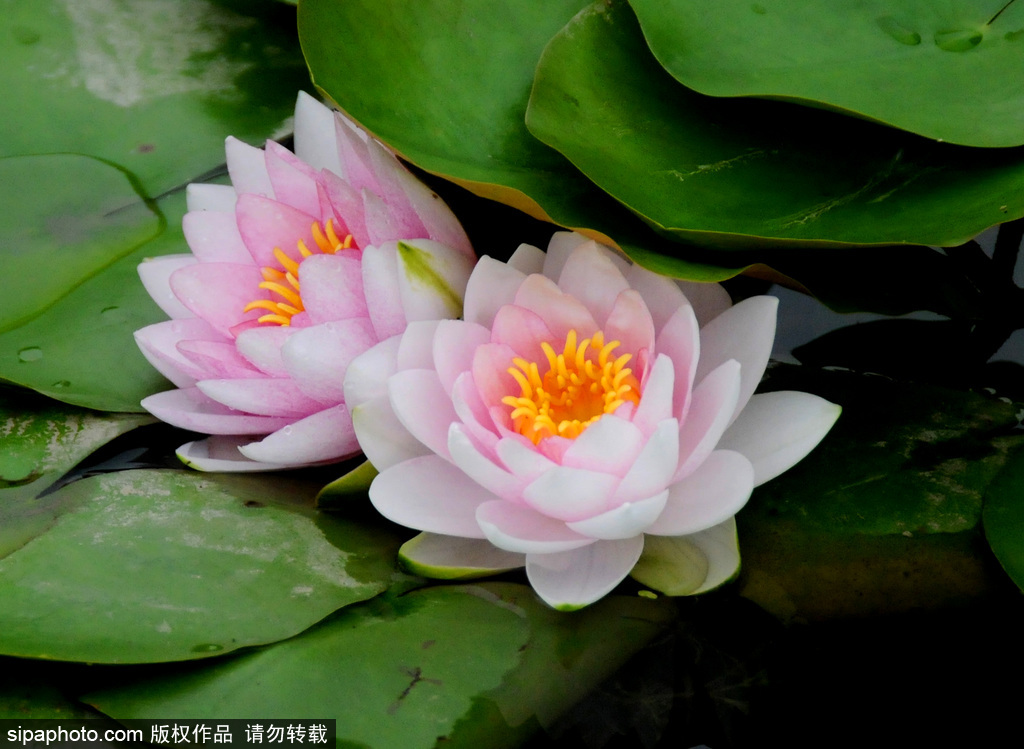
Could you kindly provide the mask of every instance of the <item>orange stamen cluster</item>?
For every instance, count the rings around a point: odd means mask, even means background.
[[[266,290],[279,299],[263,299],[255,300],[246,305],[242,312],[247,312],[253,309],[266,309],[268,313],[258,318],[259,323],[289,326],[293,316],[304,310],[298,277],[299,262],[290,257],[279,248],[275,246],[274,255],[281,268],[265,266],[261,270],[264,280],[258,287]],[[323,254],[334,254],[338,251],[353,248],[353,236],[349,234],[342,239],[336,235],[333,225],[333,219],[328,219],[325,231],[317,221],[312,224],[311,230],[318,251]],[[303,259],[314,254],[301,239],[297,243],[297,247]]]
[[[515,429],[536,444],[547,437],[558,436],[574,439],[601,416],[612,413],[627,400],[638,405],[640,397],[640,384],[626,365],[633,356],[627,353],[613,358],[613,352],[620,344],[619,340],[605,343],[602,331],[577,343],[577,333],[572,329],[567,335],[562,353],[557,354],[549,342],[540,343],[548,362],[548,370],[541,376],[538,364],[516,357],[508,370],[522,389],[520,395],[503,397],[502,403],[512,408],[511,417]]]

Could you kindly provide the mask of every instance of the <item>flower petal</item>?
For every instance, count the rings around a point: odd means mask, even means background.
[[[253,327],[239,333],[236,339],[236,347],[241,355],[263,372],[272,377],[287,377],[288,373],[280,350],[289,337],[299,330],[290,326],[269,325]]]
[[[754,395],[740,415],[719,440],[719,447],[741,453],[750,460],[754,468],[754,486],[759,485],[784,472],[807,455],[826,435],[840,415],[841,407],[812,394],[790,391],[779,391]]]
[[[179,255],[169,255],[156,258],[148,258],[138,266],[138,274],[146,291],[163,312],[173,319],[195,318],[195,314],[173,293],[170,283],[170,277],[179,269],[197,264],[195,257],[189,253]]]
[[[187,443],[177,449],[176,454],[181,461],[191,468],[205,472],[229,473],[252,472],[267,472],[290,468],[287,464],[258,462],[245,457],[238,448],[251,442],[250,438],[245,437],[216,435],[200,440]]]
[[[595,539],[612,540],[631,538],[643,533],[659,516],[663,512],[670,492],[666,490],[658,494],[639,501],[625,503],[609,511],[581,521],[567,523],[568,528]]]
[[[494,449],[499,458],[508,469],[521,480],[532,481],[558,465],[540,452],[527,439],[516,434],[513,436],[505,437],[497,441]]]
[[[571,611],[584,607],[608,594],[628,575],[643,551],[644,539],[643,535],[632,538],[610,541],[599,541],[582,549],[556,554],[528,554],[526,568],[529,581],[539,596],[553,608],[563,611]]]
[[[741,384],[740,366],[734,359],[724,363],[706,376],[694,390],[691,407],[685,420],[680,427],[680,459],[674,480],[678,480],[692,472],[714,450],[731,419]]]
[[[231,329],[243,321],[256,320],[261,314],[259,310],[242,311],[253,299],[266,298],[266,292],[258,288],[263,279],[261,273],[255,266],[223,263],[197,263],[179,268],[170,276],[170,286],[174,293],[192,313],[205,320],[223,335],[231,337]]]
[[[455,423],[451,425],[448,436],[448,449],[453,463],[466,473],[473,480],[497,496],[510,501],[516,501],[520,495],[524,482],[518,477],[500,467],[477,447],[464,425]]]
[[[232,186],[206,183],[191,183],[186,186],[186,204],[188,212],[209,211],[227,213],[234,215],[234,210],[237,199],[237,194]]]
[[[484,538],[484,533],[476,519],[478,509],[491,503],[494,496],[467,477],[460,469],[435,454],[409,460],[384,470],[374,479],[369,492],[371,501],[380,513],[397,524],[429,532],[472,538]]]
[[[655,347],[659,355],[666,355],[672,359],[675,376],[672,402],[673,414],[683,422],[686,418],[691,401],[691,396],[699,361],[702,357],[701,348],[701,334],[692,308],[688,305],[683,305],[668,319],[657,337]]]
[[[586,306],[572,296],[564,293],[556,284],[545,276],[531,275],[526,278],[520,286],[515,297],[514,304],[524,307],[534,312],[543,319],[557,340],[564,340],[570,330],[576,330],[579,340],[590,337],[599,327],[593,316]]]
[[[507,344],[518,356],[532,362],[545,363],[547,358],[540,343],[545,342],[560,350],[560,342],[555,341],[553,334],[543,320],[535,313],[525,308],[514,305],[505,305],[499,309],[495,315],[491,331],[491,340],[495,343]]]
[[[543,272],[543,268],[546,256],[544,252],[537,247],[526,243],[521,243],[508,259],[507,265],[517,270],[526,275]]]
[[[411,459],[431,454],[427,447],[408,432],[393,411],[387,394],[359,402],[357,406],[349,406],[351,417],[360,447],[372,465],[380,472]]]
[[[467,283],[464,300],[464,310],[463,319],[490,329],[496,313],[503,305],[512,303],[519,288],[526,278],[526,274],[511,266],[484,255],[477,263]]]
[[[199,381],[196,387],[208,397],[234,410],[258,415],[297,418],[302,418],[323,408],[322,404],[302,393],[295,382],[289,379],[256,378],[258,379],[212,379]]]
[[[563,269],[570,255],[579,247],[593,241],[579,233],[568,231],[561,231],[553,234],[549,242],[543,265],[543,274],[553,281],[557,281],[560,277]]]
[[[732,304],[729,294],[724,287],[717,283],[680,281],[675,282],[682,291],[689,303],[693,308],[700,326],[704,326],[730,308]]]
[[[341,174],[341,164],[338,156],[335,129],[335,114],[327,107],[305,92],[299,91],[296,103],[294,122],[294,135],[295,153],[297,157],[315,169],[328,169],[337,174]]]
[[[541,514],[527,507],[500,500],[482,503],[476,513],[476,520],[489,541],[499,548],[517,553],[534,554],[547,554],[579,548],[594,543],[593,539],[585,537],[569,529],[564,523]]]
[[[710,372],[724,362],[733,359],[741,364],[741,388],[730,424],[741,411],[760,382],[771,353],[775,332],[778,301],[776,297],[760,296],[749,298],[725,311],[701,329],[701,350],[695,379],[698,383]]]
[[[177,347],[182,340],[196,339],[207,340],[223,340],[222,336],[215,331],[205,321],[195,318],[168,320],[145,327],[135,332],[135,340],[144,356],[157,370],[178,387],[190,387],[198,380],[208,376],[203,368],[181,354]]]
[[[463,374],[469,372],[472,368],[473,357],[476,348],[489,342],[491,332],[479,325],[458,320],[443,320],[438,323],[432,339],[432,358],[442,385],[447,393],[451,394],[456,380]]]
[[[266,168],[264,152],[229,135],[225,142],[225,148],[227,165],[232,184],[238,195],[249,194],[259,195],[269,198],[273,198],[274,194]]]
[[[399,549],[399,557],[408,571],[414,574],[435,579],[469,579],[497,574],[525,566],[525,556],[499,549],[488,541],[428,533],[422,533],[408,541]]]
[[[200,379],[243,378],[261,378],[266,376],[252,365],[237,351],[234,341],[212,341],[188,339],[179,342],[177,348],[181,355],[192,362],[205,373]]]
[[[640,453],[645,441],[643,433],[631,422],[617,417],[614,413],[601,417],[582,432],[565,452],[562,458],[562,465],[610,474],[620,477],[625,475]]]
[[[630,363],[636,376],[643,376],[637,369],[636,353],[644,349],[655,350],[655,332],[653,320],[642,297],[635,290],[626,289],[617,296],[603,328],[606,341],[619,340],[622,347],[619,353],[631,353],[635,357]]]
[[[344,378],[348,367],[353,360],[376,344],[376,337],[368,318],[358,318],[325,323],[297,330],[283,345],[281,351],[284,364],[300,390],[311,398],[326,405],[338,404],[344,401]]]
[[[740,453],[727,450],[716,450],[691,474],[670,487],[668,502],[663,513],[646,531],[651,534],[667,536],[681,536],[695,533],[719,524],[732,517],[746,504],[754,485],[754,471],[749,461]]]
[[[362,264],[363,284],[365,298],[372,301],[368,306],[368,312],[379,340],[401,333],[405,330],[407,320],[403,309],[399,279],[397,245],[393,243],[384,247],[370,246],[363,248]]]
[[[311,465],[328,462],[333,462],[357,455],[360,451],[348,410],[345,406],[341,405],[322,410],[275,431],[260,441],[238,447],[241,453],[252,460],[260,462],[272,462],[293,466]]]
[[[395,166],[393,176],[397,185],[403,191],[405,200],[411,207],[424,227],[428,238],[453,249],[472,262],[476,257],[470,242],[461,225],[445,202],[436,194],[389,155],[392,162]]]
[[[558,277],[558,287],[584,304],[593,316],[599,326],[603,328],[612,310],[618,295],[629,288],[627,281],[607,252],[591,241],[580,246],[571,253]]]
[[[382,341],[352,361],[347,368],[344,379],[344,394],[346,403],[352,408],[377,397],[387,398],[387,379],[397,371],[397,360],[401,337],[396,336]]]
[[[633,424],[639,428],[642,433],[649,434],[662,422],[666,419],[672,418],[674,414],[673,399],[675,388],[675,375],[673,361],[667,356],[659,354],[650,370],[646,381],[642,385],[642,397],[632,417]]]
[[[678,537],[646,536],[644,552],[632,572],[632,576],[641,583],[670,596],[693,595],[705,592],[719,586],[734,577],[739,567],[739,554],[735,521],[732,517],[722,523],[699,533]]]
[[[142,400],[141,405],[156,417],[174,426],[207,434],[237,435],[242,434],[266,434],[287,425],[292,419],[280,417],[262,416],[237,412],[207,397],[197,387],[176,389],[155,394]]]
[[[241,194],[236,205],[236,219],[241,237],[257,266],[280,268],[280,264],[273,253],[277,247],[295,262],[302,262],[303,256],[297,245],[301,239],[310,249],[316,245],[312,232],[312,225],[320,218],[281,202],[257,195]]]
[[[398,372],[388,379],[388,390],[393,410],[406,429],[436,454],[450,460],[448,444],[449,427],[458,419],[453,407],[434,370],[413,369]]]
[[[530,506],[550,517],[565,521],[579,521],[609,510],[611,496],[620,481],[618,477],[601,472],[561,466],[556,466],[536,479],[523,490],[523,497]]]
[[[364,293],[361,260],[345,250],[333,255],[317,254],[307,258],[300,264],[298,276],[303,304],[313,324],[353,318],[368,318],[366,298]]]
[[[265,162],[276,199],[311,215],[318,215],[320,206],[316,179],[317,171],[296,157],[290,150],[269,139],[265,145]]]
[[[407,320],[434,320],[461,317],[463,309],[463,299],[467,282],[473,268],[474,261],[445,245],[426,239],[398,241],[397,248],[399,273],[398,277],[403,309]]]
[[[240,235],[233,209],[232,212],[194,211],[185,214],[182,220],[182,227],[186,241],[196,258],[205,262],[223,262],[243,264],[253,263],[252,258]]]
[[[674,419],[667,419],[659,423],[648,439],[642,450],[633,462],[615,492],[613,503],[635,502],[658,493],[669,486],[676,471],[679,457],[679,433],[678,422]]]
[[[660,332],[667,321],[680,307],[688,304],[687,299],[677,284],[667,277],[657,274],[638,265],[634,264],[629,269],[626,274],[627,281],[642,297],[651,314],[656,331]]]

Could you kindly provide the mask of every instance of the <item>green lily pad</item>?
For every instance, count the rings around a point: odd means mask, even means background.
[[[143,410],[138,402],[149,394],[170,388],[170,384],[145,359],[134,342],[133,331],[167,318],[150,298],[138,277],[137,266],[147,257],[188,251],[181,229],[181,218],[185,209],[184,191],[178,191],[157,202],[167,220],[160,235],[94,273],[66,279],[74,288],[32,319],[0,334],[0,378],[32,389],[64,402],[101,410],[137,412]],[[57,268],[48,272],[55,277],[65,278],[65,270]],[[0,267],[12,261],[0,258]]]
[[[600,3],[580,13],[549,44],[539,65],[527,115],[530,131],[565,155],[593,181],[660,230],[677,239],[725,249],[893,244],[959,245],[990,225],[1024,215],[1024,150],[977,151],[935,142],[853,118],[777,102],[713,99],[684,88],[661,68],[647,47],[633,13],[625,3]]]
[[[743,561],[739,592],[785,618],[818,619],[936,607],[966,601],[994,587],[980,531],[983,498],[1014,452],[1024,443],[1024,435],[1017,428],[1017,405],[996,398],[928,384],[898,382],[882,376],[786,367],[774,369],[767,388],[802,390],[819,394],[843,406],[843,416],[818,448],[801,463],[757,490],[737,518]]]
[[[188,2],[137,0],[86,3],[42,0],[29,3],[5,3],[4,41],[0,45],[0,87],[8,103],[0,156],[69,152],[85,154],[117,164],[135,175],[142,191],[153,198],[223,162],[223,140],[228,134],[257,143],[279,130],[293,111],[297,89],[309,86],[294,28],[295,9],[267,0],[230,1],[194,0]]]
[[[127,175],[113,166],[92,158],[68,154],[0,158],[0,204],[5,208],[0,214],[0,245],[5,248],[2,263],[4,276],[15,280],[0,300],[0,333],[30,320],[88,278],[160,233],[163,228],[160,215],[140,198]],[[19,353],[22,360],[31,360],[35,353],[30,350]]]
[[[525,585],[491,583],[471,586],[431,587],[383,597],[346,609],[300,637],[239,657],[162,672],[84,695],[83,700],[121,721],[165,716],[211,718],[233,715],[273,715],[280,718],[336,718],[339,745],[385,747],[499,747],[519,745],[538,725],[546,725],[604,679],[663,628],[672,607],[644,599],[607,599],[578,614],[566,615],[545,607]]]
[[[969,146],[1000,147],[1024,145],[1024,93],[1014,72],[1024,67],[1024,5],[1006,0],[956,0],[949,2],[875,0],[855,3],[810,3],[791,0],[726,0],[712,4],[670,0],[630,0],[652,51],[664,67],[686,86],[712,96],[754,96],[792,99],[869,118],[931,138]]]
[[[1006,572],[1018,587],[1024,588],[1024,451],[1017,451],[989,487],[985,497],[983,517],[985,535],[995,555]]]
[[[388,587],[398,541],[381,530],[320,514],[311,508],[316,486],[296,479],[145,470],[109,473],[76,481],[51,495],[69,509],[58,516],[49,529],[0,560],[0,653],[25,657],[105,663],[133,663],[196,659],[292,637],[340,607],[370,598]]]
[[[423,0],[400,7],[371,0],[303,0],[298,11],[299,36],[314,83],[329,99],[418,167],[449,178],[481,196],[499,200],[539,218],[577,229],[623,249],[661,247],[661,254],[672,254],[671,247],[580,174],[565,158],[530,135],[523,122],[535,67],[546,42],[586,3],[581,0],[552,0],[541,3],[528,0],[475,0],[458,4],[442,0]],[[679,258],[674,263],[675,271],[695,280],[719,281],[737,274],[743,269],[735,263]]]

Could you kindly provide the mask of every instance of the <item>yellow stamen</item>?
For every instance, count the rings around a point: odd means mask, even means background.
[[[560,355],[548,342],[542,342],[541,347],[547,361],[547,370],[542,376],[538,364],[516,357],[508,371],[520,387],[520,394],[504,396],[501,402],[511,408],[510,416],[515,429],[536,444],[547,437],[556,435],[573,439],[603,415],[612,413],[625,402],[639,403],[640,387],[637,379],[626,365],[633,356],[627,353],[613,358],[613,351],[622,344],[618,341],[605,342],[602,330],[578,343],[576,330],[569,330]]]
[[[243,313],[255,309],[265,309],[269,313],[258,318],[259,323],[287,326],[291,324],[292,317],[304,311],[298,278],[300,263],[276,246],[272,252],[280,267],[263,267],[261,271],[264,281],[259,284],[259,288],[266,290],[280,299],[260,299],[252,301],[243,308]],[[316,252],[322,254],[334,254],[341,250],[355,247],[352,234],[347,234],[343,239],[339,239],[334,229],[333,219],[328,219],[324,230],[318,221],[312,224],[311,230],[316,246]],[[299,239],[296,246],[303,260],[316,253],[310,250],[303,239]]]

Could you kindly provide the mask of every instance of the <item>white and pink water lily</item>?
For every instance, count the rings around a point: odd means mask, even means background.
[[[408,322],[460,316],[464,289],[476,258],[464,232],[446,205],[398,162],[394,155],[347,120],[301,93],[295,111],[295,154],[271,140],[263,151],[229,137],[225,148],[232,185],[190,184],[183,229],[192,253],[149,260],[138,268],[146,289],[171,319],[139,330],[135,337],[146,358],[178,388],[145,398],[143,406],[166,422],[214,437],[181,447],[179,457],[203,470],[264,470],[340,460],[360,452],[341,387],[348,363],[380,341],[403,332]]]
[[[344,392],[361,446],[379,472],[370,489],[370,499],[383,516],[423,532],[403,546],[402,558],[413,571],[437,577],[470,577],[524,566],[534,590],[554,608],[576,609],[603,597],[630,573],[642,583],[671,595],[699,593],[724,583],[738,571],[739,559],[734,518],[755,488],[798,462],[823,438],[839,415],[839,406],[800,391],[753,394],[766,367],[774,338],[777,300],[763,295],[732,305],[726,292],[716,284],[678,283],[657,275],[576,234],[559,233],[546,252],[523,244],[506,264],[484,257],[472,273],[466,292],[464,320],[413,322],[402,335],[383,342],[350,364]]]

